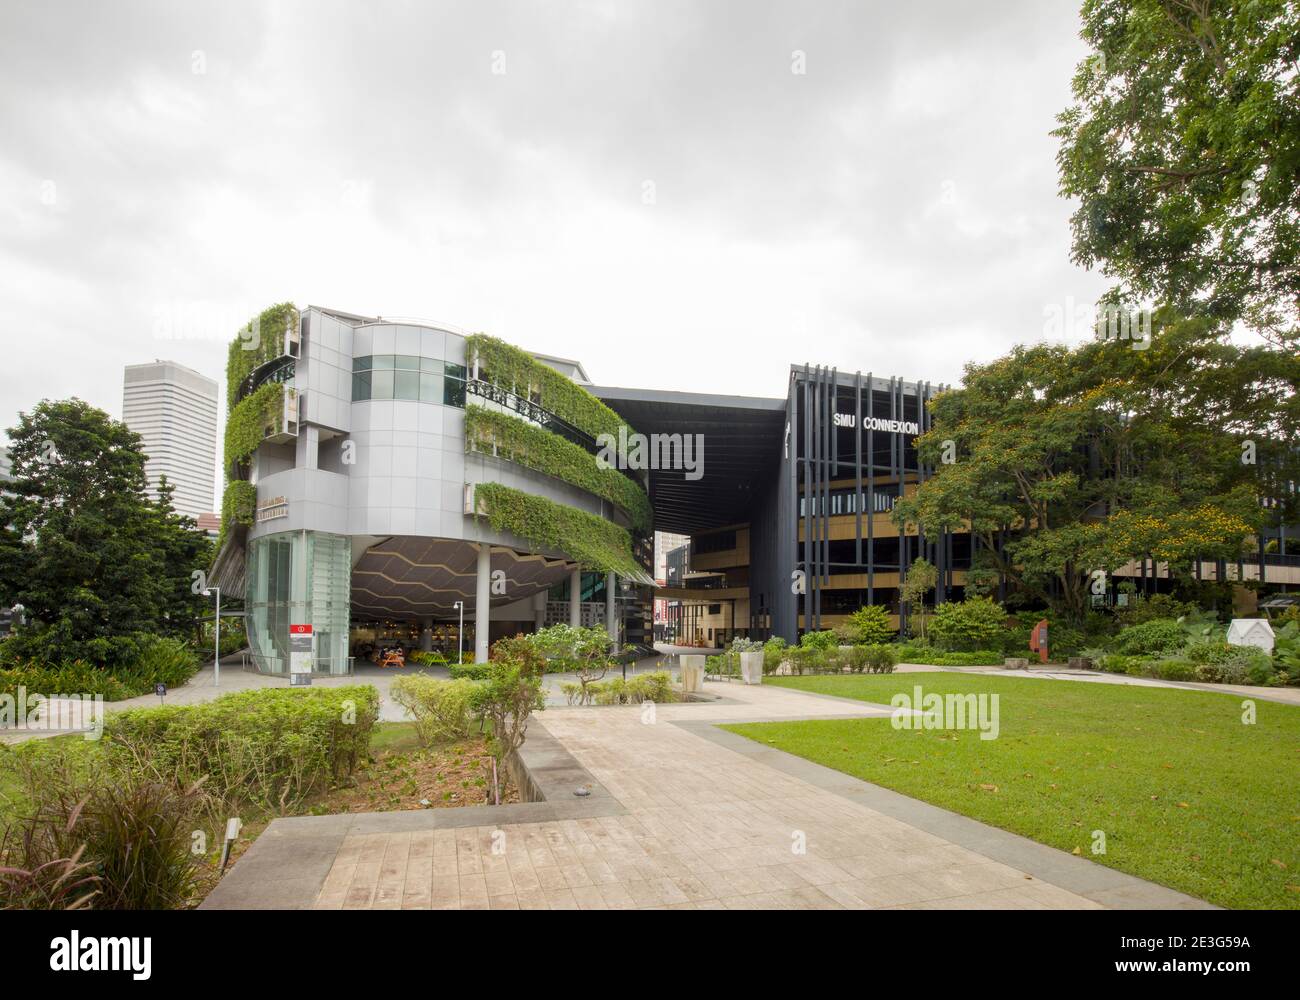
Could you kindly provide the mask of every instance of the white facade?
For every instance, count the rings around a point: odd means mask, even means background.
[[[130,429],[141,436],[147,457],[145,467],[150,491],[154,494],[163,475],[174,488],[172,502],[177,512],[195,518],[215,510],[214,481],[216,468],[218,409],[218,382],[169,360],[151,363],[126,366],[124,376],[123,420]]]

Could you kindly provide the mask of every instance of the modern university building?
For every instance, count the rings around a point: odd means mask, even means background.
[[[736,636],[797,638],[802,631],[833,627],[863,604],[883,604],[906,625],[898,589],[912,560],[923,555],[940,571],[935,600],[961,599],[972,560],[967,533],[900,531],[890,516],[894,502],[932,474],[918,459],[913,440],[927,429],[931,383],[803,365],[790,368],[784,397],[756,398],[609,387],[591,383],[581,364],[435,326],[283,304],[262,312],[231,344],[227,374],[226,489],[222,507],[222,539],[211,580],[227,595],[244,594],[247,635],[258,670],[288,673],[292,626],[311,625],[314,672],[339,674],[386,644],[456,653],[459,640],[482,661],[494,639],[559,622],[604,625],[623,646],[648,646],[654,638],[653,601],[667,601],[665,637],[719,647]],[[667,555],[667,579],[657,586],[652,574],[655,530],[689,536],[690,542]]]

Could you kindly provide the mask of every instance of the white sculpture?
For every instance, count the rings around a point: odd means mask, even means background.
[[[1227,641],[1230,645],[1255,647],[1271,654],[1275,644],[1274,632],[1268,621],[1263,619],[1234,619],[1230,624],[1227,635]]]

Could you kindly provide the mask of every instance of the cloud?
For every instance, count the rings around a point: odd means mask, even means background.
[[[548,4],[484,3],[73,4],[5,6],[0,25],[0,305],[10,320],[0,381],[3,424],[44,396],[78,395],[119,414],[122,365],[166,356],[220,378],[226,341],[243,317],[284,298],[365,313],[430,317],[582,361],[597,382],[776,396],[784,391],[787,364],[808,362],[953,382],[964,364],[1043,337],[1046,306],[1094,299],[1104,282],[1069,263],[1068,204],[1057,198],[1052,128],[1082,50],[1073,0],[994,4],[668,2]]]

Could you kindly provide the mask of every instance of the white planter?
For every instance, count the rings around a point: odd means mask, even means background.
[[[684,694],[699,692],[702,688],[705,671],[705,656],[696,654],[687,654],[679,657],[682,689]]]
[[[758,651],[740,653],[740,662],[742,680],[747,684],[761,684],[763,673],[764,654],[762,650]]]

